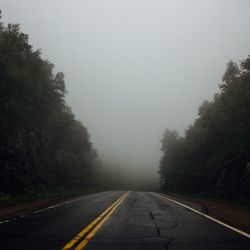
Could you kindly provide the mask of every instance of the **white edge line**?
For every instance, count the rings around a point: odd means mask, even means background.
[[[40,212],[48,210],[59,206],[64,204],[66,203],[62,203],[55,205],[51,206],[38,210],[34,211],[32,214],[40,213]]]
[[[40,213],[40,212],[54,208],[62,205],[70,203],[76,201],[84,199],[89,197],[89,196],[98,194],[99,193],[95,193],[91,194],[87,194],[86,196],[79,198],[63,202],[63,203],[56,204],[42,209],[37,210],[31,213],[32,214]],[[12,218],[2,221],[0,221],[0,224],[6,223],[11,221],[14,220],[15,220],[19,217],[20,218],[22,218],[27,215],[20,215],[20,216]]]
[[[250,234],[249,234],[246,232],[240,230],[221,221],[214,218],[199,211],[190,207],[179,202],[167,197],[163,194],[159,194],[159,193],[157,194],[164,198],[175,203],[188,209],[202,216],[207,218],[208,219],[209,219],[234,231],[248,238],[250,238]]]
[[[6,223],[10,221],[11,220],[3,220],[5,221],[0,221],[0,224]]]
[[[74,202],[80,200],[85,199],[92,195],[99,194],[97,193],[92,193],[94,194],[89,194],[83,197],[71,200],[66,201],[62,203],[57,204],[41,209],[35,211],[31,214],[41,213],[40,212],[48,210],[62,205]]]

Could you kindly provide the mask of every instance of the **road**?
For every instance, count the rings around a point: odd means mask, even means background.
[[[113,249],[126,250],[148,249],[155,250],[199,250],[250,250],[250,239],[187,209],[170,201],[156,193],[149,192],[121,191],[108,191],[84,196],[78,199],[39,211],[28,216],[0,224],[0,249],[22,249],[26,250],[67,249],[92,249],[96,250],[103,249],[109,250]]]

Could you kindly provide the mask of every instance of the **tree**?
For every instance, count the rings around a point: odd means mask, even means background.
[[[196,193],[222,197],[235,197],[250,198],[250,182],[247,167],[250,161],[250,115],[250,56],[241,62],[240,67],[232,61],[227,64],[227,68],[222,79],[223,83],[220,86],[221,92],[214,96],[214,100],[210,102],[204,101],[200,107],[198,113],[198,117],[191,126],[187,129],[184,137],[180,138],[175,131],[166,131],[162,141],[162,146],[163,156],[160,163],[160,171],[161,177],[166,184],[164,188],[169,190],[176,191]]]
[[[34,192],[39,189],[51,186],[62,185],[69,188],[84,187],[93,185],[93,174],[91,169],[97,156],[94,151],[90,142],[87,130],[80,121],[76,121],[70,109],[65,102],[65,97],[66,91],[64,78],[64,74],[60,72],[54,75],[53,70],[54,65],[48,61],[42,59],[40,50],[34,50],[29,43],[27,35],[20,32],[19,25],[13,25],[9,24],[7,27],[1,26],[0,31],[0,137],[1,141],[0,152],[1,169],[0,184],[0,191],[9,192]]]

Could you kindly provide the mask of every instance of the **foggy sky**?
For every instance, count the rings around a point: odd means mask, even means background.
[[[244,0],[119,0],[0,0],[0,6],[4,22],[20,23],[22,31],[29,34],[30,40],[35,49],[41,48],[43,57],[55,64],[55,71],[65,72],[68,93],[67,100],[77,118],[87,127],[94,145],[101,157],[116,164],[131,168],[151,168],[156,174],[160,157],[160,140],[165,129],[176,129],[182,134],[187,127],[196,117],[198,108],[204,99],[211,100],[218,87],[227,62],[231,59],[238,61],[247,57],[250,52],[250,1]]]

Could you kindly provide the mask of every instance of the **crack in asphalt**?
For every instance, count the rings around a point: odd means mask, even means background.
[[[155,220],[155,218],[151,210],[150,209],[149,207],[148,210],[149,208],[149,213],[150,217],[152,220],[155,226],[157,231],[157,236],[155,236],[161,238],[161,239],[163,243],[164,248],[167,250],[168,250],[169,246],[169,245],[171,242],[172,241],[168,241],[164,240],[161,234],[160,229],[157,224]]]

